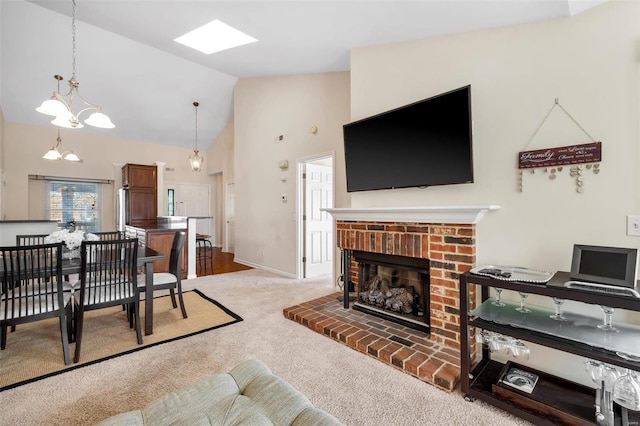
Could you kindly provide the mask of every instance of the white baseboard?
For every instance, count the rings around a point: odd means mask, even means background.
[[[267,267],[263,265],[256,264],[242,259],[234,258],[234,262],[257,269],[259,269],[274,273],[289,278],[296,278],[297,275],[286,272],[272,268]]]

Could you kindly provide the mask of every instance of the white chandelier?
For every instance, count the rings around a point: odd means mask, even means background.
[[[57,143],[41,158],[49,160],[62,160],[62,159],[76,162],[81,161],[79,157],[72,151],[67,149],[62,146],[62,141],[60,135],[60,131],[58,127]]]
[[[58,83],[58,87],[57,92],[54,92],[51,98],[43,102],[35,111],[57,117],[51,123],[60,127],[75,129],[85,127],[79,122],[80,115],[87,111],[94,111],[84,122],[89,125],[100,128],[114,128],[114,125],[106,114],[102,113],[101,106],[88,102],[80,95],[78,90],[79,84],[75,77],[76,65],[76,27],[75,23],[76,9],[76,1],[72,0],[72,75],[69,84],[70,88],[68,93],[64,95],[60,94],[60,82],[64,78],[59,75],[53,75]],[[77,114],[73,112],[72,105],[75,98],[78,98],[84,104],[83,107]]]
[[[197,102],[193,102],[195,109],[195,147],[194,154],[191,156],[189,158],[192,170],[195,171],[201,171],[201,168],[204,161],[204,157],[199,154],[197,143],[198,137],[197,131],[198,129],[197,108],[200,104]]]

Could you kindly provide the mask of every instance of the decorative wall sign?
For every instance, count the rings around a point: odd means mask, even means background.
[[[593,142],[584,144],[566,146],[519,152],[518,165],[519,171],[519,191],[523,192],[524,169],[528,169],[534,175],[536,169],[542,169],[543,173],[548,173],[549,180],[555,180],[558,173],[562,172],[564,165],[570,165],[569,176],[576,179],[576,191],[580,193],[584,192],[584,176],[585,170],[590,170],[596,175],[600,173],[600,162],[602,158],[602,142],[594,140],[560,104],[556,97],[554,104],[525,146],[525,150],[556,106],[559,107]]]
[[[521,151],[519,154],[519,167],[520,169],[577,164],[593,163],[601,161],[601,142],[594,142],[592,143],[566,146],[530,151]]]

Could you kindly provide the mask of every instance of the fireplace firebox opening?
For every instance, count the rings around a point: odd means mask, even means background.
[[[430,263],[428,259],[417,258],[353,250],[352,255],[358,266],[357,271],[357,296],[352,308],[426,333],[430,333],[429,308],[429,269]]]

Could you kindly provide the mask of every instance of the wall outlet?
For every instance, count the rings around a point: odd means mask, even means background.
[[[630,236],[640,236],[640,215],[628,215],[627,218],[627,235]]]

